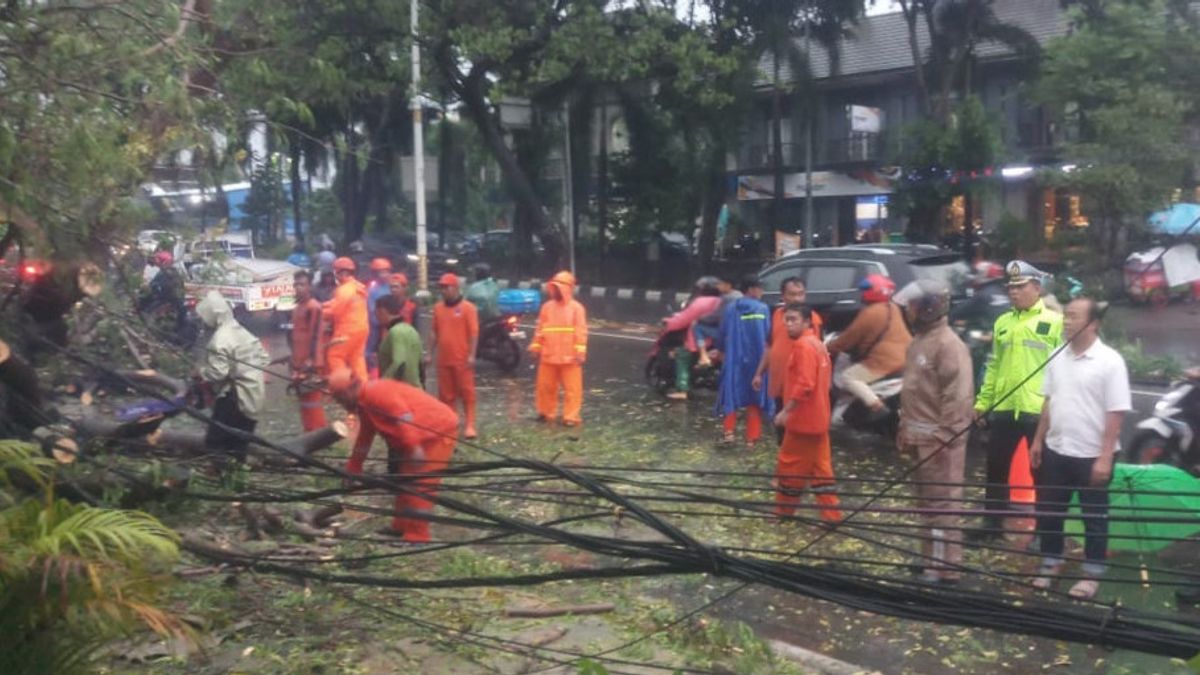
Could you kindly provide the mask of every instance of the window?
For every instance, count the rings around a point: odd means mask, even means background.
[[[823,265],[810,267],[806,275],[806,287],[809,292],[841,292],[855,289],[859,276],[859,267],[854,265]]]

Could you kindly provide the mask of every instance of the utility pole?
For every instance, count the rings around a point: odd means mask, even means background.
[[[808,99],[808,109],[805,116],[805,196],[804,219],[804,249],[813,247],[814,213],[812,181],[813,147],[813,115],[814,111],[813,92],[810,88]],[[811,32],[810,25],[812,18],[812,1],[808,0],[804,28],[804,45],[806,62],[810,71],[810,82],[815,80],[815,73],[811,72],[812,67],[811,50]]]
[[[428,292],[428,256],[426,220],[424,148],[422,110],[420,98],[420,83],[421,71],[419,39],[419,0],[410,0],[412,82],[411,105],[413,120],[414,146],[413,166],[414,180],[414,195],[416,207],[416,231],[418,266],[418,289],[422,292]]]
[[[565,216],[564,221],[566,225],[567,233],[569,260],[569,268],[572,274],[576,274],[575,245],[575,225],[571,142],[570,101],[564,102],[565,127],[564,156],[565,160],[564,169],[564,202]]]

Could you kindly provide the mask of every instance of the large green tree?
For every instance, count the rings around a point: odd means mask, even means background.
[[[1172,192],[1187,180],[1187,121],[1195,121],[1200,109],[1200,77],[1194,64],[1200,63],[1200,23],[1191,5],[1158,0],[1087,4],[1073,14],[1075,30],[1049,44],[1036,91],[1038,98],[1058,113],[1071,138],[1065,152],[1077,166],[1058,180],[1082,193],[1091,222],[1089,232],[1102,255],[1099,262],[1114,263],[1122,252],[1121,242],[1131,229],[1139,229],[1149,211],[1166,206]]]
[[[972,98],[980,45],[997,42],[1027,63],[1034,63],[1041,49],[1036,40],[1021,28],[1004,22],[995,14],[995,0],[897,0],[907,27],[915,85],[924,120],[903,131],[897,159],[905,171],[897,191],[897,210],[908,217],[907,236],[920,241],[936,240],[942,229],[942,211],[953,197],[963,195],[970,197],[983,186],[982,182],[956,179],[997,163],[1001,149],[996,124]],[[964,244],[968,255],[973,247],[973,199],[964,200],[967,207]]]
[[[188,2],[79,0],[71,3],[7,2],[0,9],[0,222],[13,223],[0,238],[0,255],[19,239],[59,258],[102,257],[116,235],[132,222],[127,200],[166,152],[193,145],[200,134],[196,121],[196,96],[204,94],[203,70],[209,53],[201,43],[203,33],[192,26],[206,20],[207,2]]]

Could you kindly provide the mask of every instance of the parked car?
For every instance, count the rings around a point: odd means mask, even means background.
[[[764,267],[759,274],[766,290],[765,298],[768,303],[779,302],[781,281],[794,275],[805,282],[809,304],[820,313],[830,331],[843,330],[862,307],[859,283],[870,274],[882,274],[891,278],[899,289],[912,281],[924,278],[939,278],[951,286],[955,302],[966,299],[970,267],[959,254],[936,246],[919,244],[874,244],[805,249],[788,254]]]

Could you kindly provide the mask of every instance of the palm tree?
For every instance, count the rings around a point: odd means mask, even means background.
[[[164,636],[185,637],[186,631],[178,619],[155,604],[167,572],[178,556],[177,535],[151,516],[141,512],[97,508],[54,497],[54,461],[42,457],[40,448],[24,442],[0,440],[0,635],[4,635],[5,647],[0,653],[0,673],[58,673],[87,671],[89,658],[108,639],[141,624]]]

